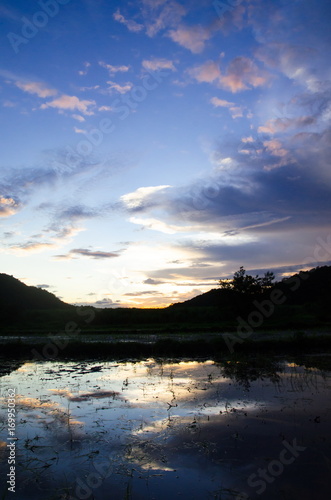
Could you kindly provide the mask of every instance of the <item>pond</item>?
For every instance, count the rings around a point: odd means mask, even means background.
[[[0,377],[1,412],[0,417],[0,498],[12,498],[10,479],[14,482],[15,496],[18,500],[61,499],[118,499],[149,500],[190,499],[230,499],[243,500],[257,498],[295,500],[328,499],[330,490],[331,455],[331,371],[317,368],[318,362],[295,362],[278,358],[268,360],[261,358],[226,361],[162,360],[158,359],[115,361],[52,361],[15,364],[12,372]],[[8,422],[8,403],[13,400],[15,404],[15,421],[10,428]],[[15,462],[10,476],[10,459]]]

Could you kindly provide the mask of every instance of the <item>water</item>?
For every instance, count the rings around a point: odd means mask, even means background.
[[[0,378],[1,411],[0,416],[0,460],[1,498],[10,498],[7,481],[9,447],[7,413],[8,389],[16,390],[15,466],[16,482],[16,496],[19,500],[60,499],[191,499],[296,499],[329,498],[329,479],[331,472],[331,371],[309,368],[284,360],[235,361],[218,363],[211,361],[160,361],[149,359],[144,361],[102,362],[53,361],[23,364],[7,375]]]

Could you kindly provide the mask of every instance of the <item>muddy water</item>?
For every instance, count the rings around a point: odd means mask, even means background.
[[[39,499],[179,499],[231,499],[242,500],[250,498],[297,500],[329,499],[331,470],[331,372],[312,367],[308,369],[287,361],[271,361],[260,368],[251,363],[238,362],[190,361],[173,362],[150,360],[135,362],[54,362],[26,363],[0,379],[0,392],[2,407],[0,415],[0,498]],[[15,463],[15,495],[7,490],[9,442],[7,415],[7,399],[10,388],[16,392]]]

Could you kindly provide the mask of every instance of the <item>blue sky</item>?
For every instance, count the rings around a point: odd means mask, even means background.
[[[7,1],[1,1],[0,12],[2,25],[0,71],[1,141],[0,201],[1,272],[11,274],[29,285],[42,286],[68,302],[110,307],[123,306],[158,307],[189,298],[215,287],[218,279],[231,276],[241,265],[255,273],[274,270],[279,277],[331,261],[330,199],[331,189],[330,155],[331,75],[329,60],[331,8],[329,2],[237,0],[227,2],[144,0],[129,2],[94,0]]]

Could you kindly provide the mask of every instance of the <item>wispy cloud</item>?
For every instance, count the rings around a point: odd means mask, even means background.
[[[274,134],[277,132],[284,132],[290,128],[298,128],[307,127],[316,123],[316,118],[312,116],[300,116],[302,117],[290,118],[280,118],[268,120],[264,125],[259,127],[258,130],[259,133],[265,133]]]
[[[123,65],[119,65],[117,66],[105,63],[104,61],[99,61],[99,65],[104,68],[109,72],[110,76],[112,76],[117,73],[120,72],[125,72],[129,71],[130,67],[131,66]]]
[[[17,87],[25,92],[38,95],[38,97],[43,98],[51,97],[57,95],[58,91],[54,89],[50,88],[49,88],[44,84],[40,82],[39,82],[14,81],[16,82],[14,82],[16,86]]]
[[[57,246],[53,243],[49,242],[36,242],[28,241],[28,242],[20,244],[10,246],[10,250],[12,251],[16,251],[26,253],[34,253],[41,252],[45,250],[49,250]]]
[[[76,120],[80,122],[84,122],[85,120],[86,119],[82,116],[77,114],[73,114],[72,117]]]
[[[121,94],[124,94],[128,92],[133,88],[133,84],[131,82],[127,82],[123,85],[117,83],[113,81],[108,81],[107,84],[109,85],[108,90],[109,92],[115,91]]]
[[[137,33],[141,31],[144,27],[142,24],[140,24],[133,20],[129,20],[124,17],[120,12],[120,11],[119,7],[113,15],[114,20],[120,23],[125,25],[129,31]]]
[[[142,282],[145,284],[151,285],[155,285],[164,284],[165,282],[161,280],[156,280],[152,278],[148,278]]]
[[[86,130],[77,128],[78,127],[74,127],[74,129],[75,133],[80,134],[86,134],[87,132]]]
[[[216,97],[210,98],[210,102],[216,107],[221,107],[229,109],[230,112],[233,119],[234,118],[243,117],[244,108],[241,106],[236,106],[235,103],[220,99]]]
[[[182,232],[186,232],[194,229],[194,226],[190,227],[186,225],[181,226],[174,224],[169,224],[165,222],[155,218],[132,217],[128,220],[133,223],[141,226],[144,228],[156,231],[167,234],[174,234]]]
[[[113,18],[118,22],[126,26],[128,30],[134,33],[139,33],[144,30],[149,37],[154,37],[161,31],[173,27],[177,27],[183,17],[187,12],[184,6],[173,0],[171,2],[158,0],[150,1],[143,0],[141,7],[139,10],[139,18],[142,22],[138,22],[133,19],[129,19],[122,14],[119,7],[113,15]]]
[[[119,257],[119,253],[117,252],[94,251],[89,249],[81,248],[71,249],[67,254],[60,255],[56,255],[55,258],[58,259],[71,259],[81,257],[87,257],[95,259],[107,259],[112,258]]]
[[[148,36],[153,37],[161,31],[170,27],[178,26],[178,25],[187,12],[184,6],[174,1],[158,1],[154,2],[150,1],[143,1],[144,6],[142,11],[146,32]]]
[[[108,112],[113,110],[114,109],[110,106],[102,105],[104,106],[100,106],[98,109],[98,111],[106,111]]]
[[[2,105],[4,106],[2,107],[8,108],[12,108],[17,106],[17,103],[10,100],[4,100]]]
[[[84,68],[86,69],[78,71],[78,74],[81,76],[85,76],[88,72],[89,68],[91,67],[91,63],[89,62],[84,62]]]
[[[153,58],[155,59],[147,60],[143,60],[142,64],[143,68],[149,71],[156,71],[162,69],[169,69],[172,71],[176,71],[176,69],[174,65],[174,62],[170,60],[162,58]]]

